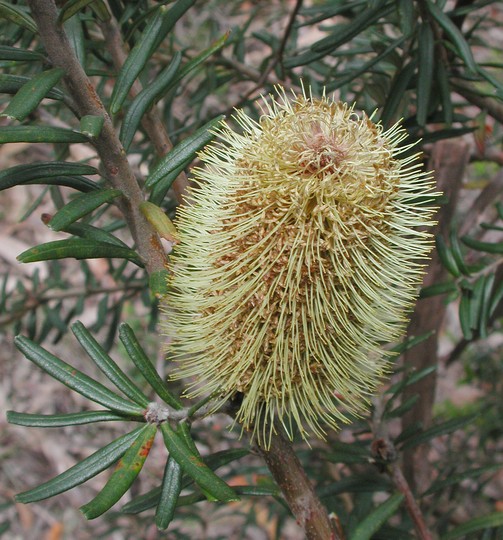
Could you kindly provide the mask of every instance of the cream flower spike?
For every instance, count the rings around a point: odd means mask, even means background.
[[[280,86],[275,97],[264,98],[263,114],[258,123],[239,110],[234,118],[243,130],[238,134],[223,123],[217,134],[219,138],[199,155],[204,167],[195,170],[195,186],[188,195],[189,203],[179,208],[176,223],[181,238],[170,260],[171,279],[165,331],[169,338],[168,353],[177,363],[174,378],[193,378],[188,397],[212,393],[221,396],[217,406],[238,395],[241,402],[235,419],[267,449],[277,421],[291,437],[297,429],[307,441],[311,432],[323,439],[326,427],[335,428],[368,409],[369,401],[387,370],[390,355],[382,346],[401,337],[421,281],[424,262],[432,247],[432,235],[424,230],[432,224],[434,192],[430,175],[421,171],[420,154],[401,156],[412,146],[399,146],[407,135],[397,124],[386,131],[363,113],[357,116],[352,107],[325,96],[315,99],[309,93],[289,98]]]

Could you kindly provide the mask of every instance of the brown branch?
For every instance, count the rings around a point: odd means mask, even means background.
[[[149,274],[163,270],[165,265],[165,255],[156,232],[141,213],[139,207],[144,198],[110,118],[83,68],[78,61],[61,26],[57,22],[58,11],[53,0],[27,0],[32,15],[38,27],[41,40],[53,65],[65,69],[64,81],[70,93],[73,97],[80,116],[89,115],[101,116],[105,119],[102,131],[95,141],[95,146],[102,162],[105,176],[112,186],[121,190],[123,194],[118,204],[128,224],[140,255]]]
[[[266,450],[258,446],[258,451],[265,461],[274,479],[281,490],[297,522],[304,529],[307,540],[343,540],[342,536],[332,525],[326,510],[315,493],[314,489],[293,449],[292,443],[278,432],[272,434],[270,448]]]
[[[141,123],[148,137],[154,146],[156,152],[159,156],[163,156],[173,148],[173,146],[166,130],[165,126],[160,117],[156,105],[143,115]],[[111,56],[115,68],[118,72],[123,65],[127,57],[127,46],[123,39],[117,22],[113,18],[106,22],[103,22],[101,26],[104,35],[105,45]],[[182,203],[182,195],[188,186],[188,179],[183,171],[173,183],[173,189],[179,203]],[[133,97],[139,94],[143,89],[140,82],[136,80],[131,88],[130,93]]]
[[[450,80],[455,91],[463,97],[470,103],[485,111],[498,122],[503,123],[503,104],[489,96],[480,95],[480,91],[474,84],[464,80],[458,78]]]
[[[420,540],[433,540],[433,536],[428,529],[420,508],[409,485],[404,476],[397,462],[397,453],[395,447],[389,439],[387,437],[376,439],[372,443],[371,450],[376,463],[382,472],[386,472],[397,490],[404,495],[404,499],[405,505],[414,525]]]

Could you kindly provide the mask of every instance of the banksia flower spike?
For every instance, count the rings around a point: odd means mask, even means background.
[[[432,187],[431,178],[421,170],[417,155],[399,158],[410,146],[398,147],[407,135],[398,124],[386,131],[364,114],[358,115],[349,106],[326,97],[317,99],[305,94],[289,99],[281,87],[276,98],[264,99],[263,114],[258,123],[239,110],[235,118],[243,130],[239,135],[223,123],[218,132],[219,142],[212,143],[199,155],[205,167],[195,170],[196,187],[190,192],[189,203],[179,209],[176,222],[180,238],[171,259],[171,292],[168,299],[166,330],[170,340],[168,351],[177,364],[174,377],[194,377],[188,396],[210,393],[220,395],[221,403],[238,395],[241,401],[236,419],[267,448],[275,421],[280,422],[291,437],[297,427],[304,439],[312,432],[323,438],[326,426],[336,428],[350,415],[363,412],[387,368],[389,354],[381,346],[400,337],[406,322],[406,311],[412,307],[422,276],[422,265],[432,246],[430,234],[423,229],[432,224]]]

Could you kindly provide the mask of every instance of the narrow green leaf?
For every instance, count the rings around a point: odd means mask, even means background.
[[[471,294],[471,290],[463,289],[461,297],[459,304],[459,308],[458,312],[460,324],[463,334],[464,338],[469,341],[473,339],[473,334],[474,322],[472,319]]]
[[[485,281],[485,276],[479,276],[474,285],[473,288],[470,304],[470,308],[471,312],[470,315],[471,327],[474,331],[478,330],[480,325],[481,311],[483,302]]]
[[[123,193],[119,190],[115,189],[105,189],[103,190],[80,194],[58,211],[47,224],[53,231],[60,231],[84,216],[90,213],[100,206],[110,202]]]
[[[184,168],[195,158],[196,152],[210,142],[215,136],[214,129],[221,123],[223,116],[219,116],[206,124],[200,128],[194,133],[175,146],[169,153],[164,156],[146,180],[146,187],[152,187],[160,182],[164,183],[165,178],[175,169]]]
[[[333,83],[327,85],[327,90],[333,91],[356,79],[364,73],[369,73],[372,68],[386,57],[392,52],[406,41],[406,36],[403,36],[392,42],[381,54],[377,55],[357,69],[351,69],[347,76],[336,77]]]
[[[380,120],[385,127],[389,125],[397,114],[398,109],[414,73],[416,66],[415,61],[411,61],[406,65],[405,65],[395,78],[391,87],[388,93],[388,98],[382,110]]]
[[[454,540],[458,538],[466,538],[466,535],[475,532],[503,526],[503,512],[496,512],[491,514],[474,518],[458,526],[454,529],[443,534],[442,540]]]
[[[437,85],[442,105],[442,109],[444,116],[444,121],[449,127],[453,123],[453,107],[452,98],[453,94],[451,89],[449,77],[446,69],[442,61],[435,62],[435,68],[436,72],[435,81]]]
[[[458,474],[451,474],[444,480],[437,479],[420,497],[425,497],[433,493],[444,490],[447,487],[458,484],[469,478],[475,478],[487,473],[498,471],[502,468],[502,464],[494,464],[496,465],[491,465],[473,469],[464,471]]]
[[[119,396],[106,387],[50,353],[39,345],[28,339],[22,336],[16,336],[15,341],[15,345],[26,357],[29,360],[45,371],[54,378],[78,393],[108,408],[125,414],[137,416],[143,414],[144,408],[136,404],[130,402]]]
[[[104,117],[95,115],[84,115],[80,120],[80,132],[89,137],[94,138],[98,137],[101,132],[104,122]]]
[[[36,262],[46,260],[53,260],[67,258],[85,259],[92,258],[122,258],[127,259],[142,267],[142,263],[136,251],[107,243],[100,243],[86,239],[74,238],[62,240],[50,242],[36,246],[29,249],[17,256],[17,260],[24,263]]]
[[[121,240],[107,231],[103,229],[84,223],[74,223],[62,229],[63,231],[78,237],[101,243],[106,243],[129,249],[129,247]]]
[[[419,399],[419,395],[415,394],[410,397],[404,402],[400,405],[386,414],[386,418],[400,418],[407,412],[413,408]]]
[[[442,264],[448,271],[452,275],[456,277],[461,277],[461,272],[455,260],[451,250],[447,245],[445,241],[441,235],[436,235],[435,240],[437,252],[439,257]]]
[[[310,48],[315,52],[322,53],[325,55],[333,51],[343,44],[346,43],[370,26],[374,24],[381,18],[385,17],[393,10],[393,6],[386,6],[387,0],[378,0],[372,9],[365,9],[360,13],[348,24],[341,24],[337,25],[330,35],[313,44]]]
[[[86,39],[84,33],[83,24],[80,17],[72,17],[63,22],[63,29],[67,36],[71,47],[81,65],[86,65]]]
[[[453,282],[441,282],[443,283],[438,283],[421,289],[419,297],[423,299],[442,294],[451,293],[457,291],[457,285]]]
[[[173,518],[178,500],[182,487],[182,469],[176,460],[170,456],[166,464],[159,500],[156,511],[155,518],[156,525],[159,530],[163,530],[167,529]]]
[[[82,189],[90,190],[97,189],[97,185],[93,182],[79,175],[90,175],[99,174],[95,168],[88,165],[78,163],[60,162],[56,161],[54,162],[40,162],[28,164],[17,165],[0,171],[0,190],[7,189],[15,185],[33,183],[46,183],[47,179],[51,178],[56,179],[60,178],[61,185],[66,185],[70,184],[78,186]]]
[[[181,61],[181,53],[176,51],[170,63],[155,79],[152,83],[145,88],[134,98],[123,119],[120,132],[120,139],[127,152],[139,125],[145,112],[173,86],[173,82]]]
[[[411,349],[417,345],[425,341],[431,337],[436,331],[432,331],[426,332],[418,336],[414,336],[406,338],[400,343],[392,348],[390,352],[401,354],[406,351]]]
[[[197,55],[180,69],[175,78],[173,82],[176,83],[180,81],[184,78],[191,72],[200,65],[208,58],[214,54],[223,47],[229,38],[230,34],[231,33],[227,32],[213,43],[206,49]]]
[[[17,6],[11,2],[0,1],[0,18],[4,18],[18,26],[20,26],[36,34],[39,32],[36,25],[32,18],[19,6]]]
[[[141,426],[115,440],[54,478],[37,487],[17,495],[15,498],[18,502],[27,503],[43,500],[61,493],[85,482],[98,474],[115,462],[123,455],[140,433],[144,426]]]
[[[126,492],[130,487],[140,472],[152,446],[157,430],[157,426],[152,424],[146,424],[142,429],[135,440],[118,463],[115,470],[103,488],[94,499],[80,508],[82,512],[87,519],[93,519],[100,516],[111,508]]]
[[[162,208],[148,201],[145,201],[140,204],[140,210],[145,217],[161,237],[169,241],[177,243],[179,237],[177,229]]]
[[[479,335],[482,339],[486,339],[488,336],[488,326],[490,315],[490,311],[492,291],[495,279],[495,275],[496,274],[492,273],[484,276],[483,281],[482,302],[481,302],[479,322],[478,331]]]
[[[141,36],[129,54],[117,77],[116,83],[111,96],[110,109],[112,114],[118,113],[134,82],[158,46],[170,31],[178,20],[195,2],[195,0],[178,0],[174,6],[169,10],[164,6],[159,7],[147,24]]]
[[[25,83],[10,101],[6,108],[0,115],[20,121],[24,120],[34,111],[49,92],[61,79],[65,73],[65,70],[61,68],[54,68],[35,75],[26,85]]]
[[[71,143],[88,142],[88,137],[77,131],[65,128],[50,126],[41,126],[23,125],[21,126],[3,126],[0,132],[0,144],[20,142],[39,143]]]
[[[404,499],[404,495],[397,493],[390,496],[387,500],[374,510],[361,521],[351,536],[349,540],[370,540],[375,533],[379,531],[382,526],[396,511]]]
[[[216,499],[225,502],[240,500],[232,489],[220,478],[197,456],[192,453],[181,438],[168,423],[162,423],[161,430],[166,446],[170,454],[180,465],[185,473],[189,475],[200,487],[208,492]]]
[[[477,251],[481,251],[489,253],[498,254],[503,254],[503,242],[485,242],[474,239],[467,236],[461,238],[462,242],[469,247]]]
[[[465,263],[461,245],[458,236],[454,227],[452,227],[449,234],[449,239],[452,255],[456,263],[457,269],[458,267],[462,274],[467,276],[470,275],[470,271]]]
[[[166,382],[161,379],[154,366],[139,343],[130,326],[123,322],[119,328],[119,337],[131,359],[137,367],[144,377],[160,398],[164,400],[167,404],[178,410],[182,409],[182,405],[179,399],[172,395]]]
[[[63,23],[77,13],[85,8],[87,5],[95,3],[96,0],[67,0],[62,7],[58,17],[58,25]]]
[[[434,44],[435,39],[430,24],[426,22],[420,24],[418,35],[418,72],[417,95],[417,121],[420,126],[424,126],[429,112],[430,99],[435,61]]]
[[[136,403],[145,408],[147,407],[150,401],[140,389],[129,378],[119,367],[100,345],[80,321],[76,321],[71,327],[73,333],[83,348],[93,361],[112,383],[128,397]]]
[[[39,62],[44,59],[43,55],[37,52],[26,49],[19,48],[6,45],[0,45],[0,60],[11,61],[35,61]]]
[[[23,413],[12,411],[7,411],[7,418],[8,422],[13,424],[31,427],[47,428],[86,424],[91,423],[107,421],[129,421],[131,417],[108,411],[87,411],[75,413],[54,415],[47,415]],[[143,421],[143,416],[140,417]]]
[[[457,26],[432,0],[426,0],[426,7],[438,24],[440,25],[455,47],[459,55],[465,62],[468,68],[473,72],[477,72],[478,67],[473,57],[470,47]]]
[[[122,509],[122,513],[128,513],[132,514],[139,513],[154,507],[158,504],[159,498],[161,494],[161,485],[127,503]],[[205,462],[208,467],[213,470],[226,465],[249,454],[247,449],[239,448],[241,449],[232,449],[221,451],[206,457]],[[191,477],[185,476],[182,482],[182,490],[191,485],[193,481]]]
[[[489,312],[489,316],[492,317],[503,298],[503,281],[500,281],[499,285],[497,285],[497,286],[493,294],[492,293],[492,298],[490,302]]]
[[[169,274],[168,270],[164,269],[163,270],[156,272],[151,273],[149,277],[149,287],[152,294],[157,298],[161,298],[167,294],[168,290],[168,280]]]
[[[407,439],[402,445],[401,449],[418,446],[436,437],[448,434],[460,429],[471,422],[476,418],[477,414],[471,414],[463,417],[455,418],[434,426],[418,434]]]
[[[0,73],[0,93],[14,94],[18,92],[24,85],[30,82],[31,78],[24,76]],[[55,88],[48,92],[46,97],[49,98],[59,100],[63,100],[65,96],[61,90]]]

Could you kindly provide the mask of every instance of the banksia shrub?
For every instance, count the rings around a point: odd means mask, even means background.
[[[289,99],[281,88],[277,97],[266,101],[258,123],[239,110],[235,118],[243,132],[235,133],[223,122],[216,141],[200,154],[204,166],[195,171],[196,185],[176,216],[180,239],[170,259],[171,281],[166,329],[170,341],[168,352],[178,365],[174,377],[192,377],[188,396],[214,392],[221,404],[232,397],[240,401],[236,420],[266,447],[277,420],[291,437],[297,429],[304,438],[311,432],[323,438],[326,426],[334,428],[365,410],[390,360],[382,345],[400,337],[420,283],[424,261],[431,248],[431,235],[424,228],[432,224],[432,182],[423,171],[417,155],[407,154],[411,146],[399,146],[407,136],[398,124],[386,131],[365,114],[357,115],[350,106],[325,97],[318,99],[305,94]]]

